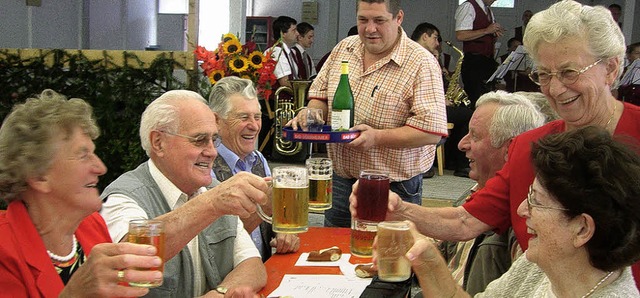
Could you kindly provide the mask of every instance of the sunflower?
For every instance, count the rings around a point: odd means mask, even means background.
[[[240,76],[241,78],[251,80],[253,83],[253,77],[248,74],[244,74]]]
[[[238,40],[238,39],[235,35],[231,33],[228,33],[223,35],[222,40],[223,43],[231,40]]]
[[[239,73],[240,73],[248,69],[249,65],[249,60],[246,58],[242,56],[239,56],[235,57],[230,60],[228,65],[232,72]]]
[[[224,55],[225,54],[226,55],[238,53],[241,51],[242,47],[241,43],[236,39],[226,41],[222,46]]]
[[[216,82],[224,77],[224,71],[219,69],[212,71],[209,75],[209,81],[212,83],[210,84],[215,84]]]
[[[248,61],[249,59],[249,65],[255,69],[259,69],[262,67],[262,63],[264,58],[264,55],[259,51],[253,51],[253,52],[249,54]]]

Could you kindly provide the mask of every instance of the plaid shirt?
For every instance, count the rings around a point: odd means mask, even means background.
[[[349,81],[354,96],[355,114],[354,125],[366,124],[375,129],[389,129],[407,126],[424,132],[443,136],[447,136],[445,101],[440,67],[435,57],[422,47],[408,38],[402,29],[400,40],[389,55],[370,66],[367,70],[363,69],[364,46],[358,36],[347,37],[335,47],[310,88],[309,98],[326,101],[329,107],[328,120],[330,124],[332,102],[340,77],[340,65],[342,60],[349,61]],[[435,153],[435,144],[414,148],[397,148],[375,147],[364,152],[353,149],[341,143],[328,144],[329,157],[333,160],[334,171],[340,176],[347,178],[358,178],[360,170],[367,169],[385,170],[389,172],[392,181],[403,181],[427,171],[432,165]]]

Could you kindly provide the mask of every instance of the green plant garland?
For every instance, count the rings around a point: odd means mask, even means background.
[[[123,173],[136,167],[147,158],[141,146],[138,133],[141,114],[149,103],[166,91],[187,88],[185,84],[173,76],[174,69],[183,69],[185,67],[162,53],[149,65],[145,65],[135,54],[124,52],[125,66],[114,65],[111,58],[105,54],[104,59],[90,60],[81,53],[73,54],[63,50],[46,50],[38,57],[22,60],[18,55],[10,53],[6,50],[0,50],[0,115],[2,119],[10,112],[13,105],[24,101],[48,88],[52,89],[70,98],[81,98],[91,104],[102,135],[95,141],[97,154],[108,168],[108,172],[100,179],[99,188],[103,188]],[[189,89],[203,89],[203,95],[207,97],[210,87],[197,77],[197,72],[187,72],[190,77],[189,81],[199,82],[198,86]],[[44,62],[53,57],[53,64]]]

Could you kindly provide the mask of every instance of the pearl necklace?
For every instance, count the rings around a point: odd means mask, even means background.
[[[46,250],[50,258],[55,261],[62,263],[70,261],[75,255],[76,254],[77,246],[77,241],[75,235],[73,235],[73,244],[71,252],[68,255],[64,256],[60,256],[51,252],[50,250]]]
[[[581,297],[581,298],[585,298],[589,296],[603,283],[613,274],[613,271],[610,271],[607,275],[602,278],[591,290]]]

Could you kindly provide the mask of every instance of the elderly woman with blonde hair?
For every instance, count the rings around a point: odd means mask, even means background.
[[[126,281],[162,280],[162,272],[148,269],[160,266],[162,262],[153,246],[128,243],[113,244],[105,224],[98,212],[102,206],[97,187],[98,177],[106,172],[106,167],[94,153],[95,146],[92,140],[98,137],[99,131],[93,118],[91,107],[81,99],[67,99],[51,90],[46,90],[37,98],[28,99],[25,103],[16,105],[4,121],[0,130],[0,198],[8,203],[8,210],[0,212],[0,233],[3,239],[0,243],[0,288],[7,297],[80,297],[139,296],[147,294],[149,289],[128,287]]]

